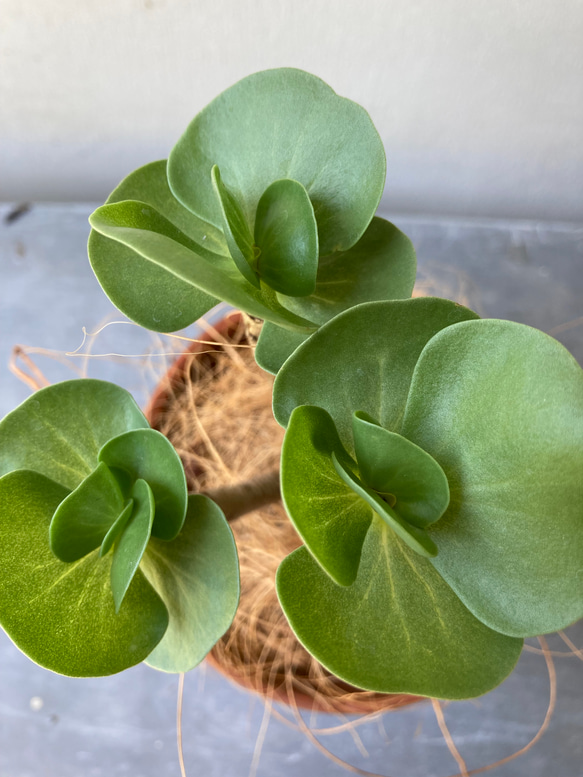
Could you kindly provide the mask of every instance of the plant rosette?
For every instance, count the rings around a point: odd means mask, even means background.
[[[166,438],[151,428],[131,396],[120,387],[101,381],[85,379],[63,382],[38,391],[0,422],[0,570],[0,623],[17,646],[35,662],[58,673],[74,676],[98,676],[119,672],[142,661],[166,672],[184,672],[198,664],[231,623],[238,602],[239,590],[237,553],[230,528],[217,505],[202,495],[187,496],[186,482],[180,458]]]
[[[580,573],[583,556],[583,370],[559,343],[539,331],[511,322],[479,319],[474,313],[447,300],[423,298],[364,304],[338,315],[298,348],[281,369],[274,384],[275,417],[287,429],[282,451],[281,482],[285,508],[305,544],[285,559],[278,570],[277,587],[281,605],[300,642],[330,671],[357,687],[454,699],[478,696],[498,685],[513,669],[525,638],[565,628],[583,616],[583,580]]]

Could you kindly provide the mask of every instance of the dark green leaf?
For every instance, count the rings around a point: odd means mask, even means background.
[[[29,469],[39,472],[73,490],[98,466],[98,451],[109,439],[132,429],[149,428],[148,423],[129,393],[116,385],[99,380],[83,379],[59,383],[37,391],[0,422],[0,475],[18,469]]]
[[[167,610],[157,594],[139,570],[130,586],[120,611],[116,615],[110,585],[111,554],[100,560],[98,550],[71,564],[60,562],[50,550],[48,538],[50,518],[68,493],[66,489],[38,473],[20,470],[0,478],[0,623],[17,646],[36,663],[58,673],[81,677],[114,674],[140,662],[150,654],[165,632],[168,622]]]
[[[486,320],[460,324],[438,334],[425,348],[414,373],[402,433],[436,458],[446,473],[451,491],[450,507],[431,533],[441,550],[433,564],[466,605],[480,620],[501,632],[518,636],[537,635],[563,628],[583,616],[583,370],[561,345],[541,332],[512,322]]]
[[[184,328],[205,314],[218,300],[150,261],[129,247],[92,230],[89,240],[88,251],[92,267],[102,287],[115,306],[137,323],[151,330],[169,332]],[[176,200],[169,188],[166,175],[166,159],[146,165],[135,171],[123,180],[107,199],[107,204],[131,200],[137,200],[151,206],[195,242],[214,254],[227,255],[227,249],[224,238],[219,230],[196,217]]]
[[[255,358],[258,366],[275,376],[285,361],[297,347],[307,339],[308,335],[285,329],[265,320],[260,332],[255,351]]]
[[[118,613],[125,596],[137,570],[150,538],[154,516],[155,507],[154,496],[150,487],[145,480],[139,479],[134,483],[131,493],[133,504],[132,512],[115,544],[111,566],[111,585],[116,613]]]
[[[129,499],[124,508],[114,523],[108,531],[101,544],[99,553],[100,557],[106,555],[109,551],[122,532],[132,514],[134,507],[134,499]]]
[[[379,420],[383,427],[398,432],[407,399],[412,374],[419,355],[427,342],[441,329],[462,320],[477,318],[475,313],[450,301],[433,298],[364,303],[342,313],[322,327],[294,352],[281,369],[274,384],[273,404],[275,417],[282,426],[286,426],[293,408],[305,404],[319,405],[330,413],[344,447],[352,454],[353,449],[352,428],[352,412],[362,411]]]
[[[223,230],[229,250],[235,264],[245,279],[254,286],[260,288],[259,278],[255,269],[256,261],[253,239],[250,228],[240,207],[235,198],[221,180],[219,168],[216,164],[211,171],[212,182],[221,208]]]
[[[109,530],[123,511],[125,501],[117,481],[105,464],[100,463],[94,471],[73,491],[67,496],[57,509],[51,521],[49,537],[51,549],[57,558],[65,562],[74,562],[100,546]]]
[[[318,562],[336,583],[346,586],[352,584],[356,577],[363,543],[372,519],[372,510],[338,475],[332,460],[333,454],[349,468],[356,466],[343,448],[332,420],[327,412],[317,407],[306,406],[296,408],[291,417],[282,448],[281,471],[281,486],[283,502],[295,528]]]
[[[521,652],[522,640],[504,636],[487,628],[470,613],[427,560],[410,551],[378,517],[374,519],[363,546],[357,580],[349,587],[336,586],[303,547],[284,559],[279,568],[276,580],[278,596],[284,612],[299,640],[327,669],[345,681],[358,687],[385,693],[405,693],[449,699],[461,699],[480,695],[495,687],[512,671]]]
[[[438,520],[443,514],[449,504],[449,489],[447,479],[441,467],[429,454],[405,438],[384,428],[367,418],[366,414],[356,412],[353,416],[353,429],[355,452],[361,476],[364,482],[378,493],[393,495],[396,500],[392,506],[397,513],[409,523],[422,529]]]
[[[294,297],[301,297],[312,294],[316,287],[316,276],[318,268],[318,239],[317,226],[312,205],[304,187],[296,181],[288,179],[281,179],[271,184],[262,195],[257,207],[254,236],[256,244],[260,250],[258,269],[262,280],[276,291]]]
[[[99,452],[99,459],[111,468],[118,468],[126,471],[135,479],[142,478],[147,482],[153,493],[155,502],[155,518],[152,534],[164,540],[170,540],[177,536],[183,524],[186,512],[187,496],[187,484],[181,460],[172,445],[165,436],[152,428],[128,432],[110,440]]]
[[[290,178],[301,183],[306,189],[313,205],[319,232],[320,253],[326,254],[353,246],[364,232],[377,208],[384,186],[386,164],[381,140],[365,110],[349,100],[339,97],[321,79],[299,70],[283,68],[256,73],[244,79],[222,93],[197,115],[172,151],[168,163],[168,177],[173,193],[184,205],[205,220],[220,227],[221,213],[210,181],[210,172],[214,163],[220,167],[224,181],[242,207],[247,223],[253,224],[257,205],[265,189],[277,179]]]
[[[170,623],[164,638],[146,661],[150,666],[168,672],[185,672],[197,665],[229,627],[235,614],[239,597],[239,579],[236,547],[232,533],[220,509],[207,497],[197,495],[189,497],[187,518],[180,535],[169,543],[151,539],[142,562],[144,572],[165,603],[170,614]]]

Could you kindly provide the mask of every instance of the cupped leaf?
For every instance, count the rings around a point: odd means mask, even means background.
[[[349,100],[339,97],[321,79],[299,70],[284,68],[257,73],[240,81],[220,95],[196,116],[170,154],[168,165],[168,175],[171,188],[177,198],[194,213],[218,226],[222,223],[220,209],[211,185],[210,172],[214,164],[219,166],[225,183],[241,205],[249,225],[254,223],[256,209],[262,194],[271,183],[282,178],[294,179],[305,187],[313,205],[318,228],[320,252],[326,254],[353,246],[364,232],[378,206],[384,186],[386,164],[381,140],[365,110]]]
[[[155,502],[155,519],[152,531],[153,535],[165,540],[170,540],[177,536],[183,524],[186,512],[187,500],[187,485],[183,467],[180,458],[169,440],[158,431],[151,429],[131,431],[114,438],[105,444],[99,452],[99,460],[111,468],[116,468],[127,471],[133,480],[141,478],[146,481],[152,490]]]
[[[244,215],[236,199],[224,184],[221,179],[219,168],[216,164],[211,171],[211,178],[221,209],[223,231],[232,258],[240,272],[247,281],[258,288],[260,288],[259,278],[255,269],[256,259],[253,237]]]
[[[69,492],[64,487],[35,472],[20,470],[0,478],[0,623],[17,646],[32,660],[46,668],[61,674],[82,677],[114,674],[140,662],[148,656],[163,636],[168,624],[168,613],[159,596],[138,570],[119,611],[116,615],[110,585],[111,555],[100,560],[97,550],[74,563],[63,563],[55,557],[49,547],[48,536],[50,518]]]
[[[106,555],[111,549],[118,538],[121,534],[133,512],[134,508],[134,499],[129,499],[119,516],[111,526],[104,538],[100,547],[99,553],[100,557]]]
[[[353,429],[355,452],[361,476],[365,483],[381,495],[390,495],[394,498],[393,509],[409,523],[422,529],[440,519],[449,504],[449,487],[444,471],[433,457],[406,438],[383,428],[363,413],[355,412],[353,416]]]
[[[356,411],[363,411],[379,421],[383,427],[398,432],[407,399],[412,374],[420,353],[428,341],[441,329],[463,320],[477,318],[475,313],[453,302],[435,298],[413,299],[364,303],[342,313],[324,325],[293,353],[278,373],[274,386],[273,405],[276,421],[286,427],[293,409],[299,405],[312,404],[326,409],[332,417],[342,443],[349,453],[353,453],[352,414]]]
[[[239,577],[236,545],[230,528],[219,507],[204,495],[189,496],[187,519],[181,532],[173,542],[167,543],[154,539],[150,541],[142,562],[144,573],[166,604],[170,615],[170,623],[165,636],[146,661],[150,666],[168,672],[186,672],[199,663],[231,624],[238,604],[239,596]]]
[[[361,561],[356,581],[349,587],[339,587],[326,575],[303,546],[282,561],[277,573],[276,582],[280,603],[297,637],[313,656],[338,677],[358,687],[385,693],[405,693],[449,699],[472,698],[493,689],[512,671],[520,655],[522,640],[501,635],[485,626],[469,612],[428,561],[410,550],[376,517],[363,544]]]
[[[391,223],[379,217],[374,217],[364,234],[356,244],[348,250],[336,252],[319,258],[316,287],[314,293],[307,297],[293,298],[280,295],[279,299],[284,306],[297,314],[322,325],[341,312],[364,302],[410,298],[416,277],[416,257],[414,248],[408,237]]]
[[[282,328],[266,320],[262,326],[255,350],[255,359],[259,367],[275,376],[285,361],[295,350],[300,345],[307,339],[308,335]]]
[[[510,322],[486,320],[462,323],[440,333],[424,348],[414,375],[401,432],[437,459],[447,475],[451,492],[450,507],[431,533],[441,549],[433,564],[466,605],[482,622],[503,633],[519,636],[537,635],[563,628],[583,616],[583,370],[559,343],[537,330]]]
[[[128,201],[99,207],[90,217],[90,224],[99,232],[133,249],[145,259],[186,283],[251,314],[300,331],[309,332],[316,326],[282,307],[273,292],[267,293],[246,281],[230,256],[222,256],[205,251],[185,233],[153,208],[137,201]],[[169,299],[166,304],[173,305],[173,301]]]
[[[318,239],[317,226],[312,205],[305,188],[299,182],[289,179],[277,180],[267,188],[259,201],[256,214],[254,235],[256,244],[260,251],[257,266],[261,279],[276,291],[294,297],[303,297],[311,294],[315,291],[318,266]]]
[[[131,491],[131,498],[133,502],[132,513],[117,539],[112,559],[110,579],[116,613],[118,613],[124,598],[135,575],[149,540],[154,519],[155,505],[153,491],[145,480],[139,479],[134,484]]]
[[[92,230],[89,238],[88,253],[93,270],[103,289],[114,305],[132,320],[147,329],[169,332],[184,328],[203,315],[218,302],[216,298],[151,262],[127,245]],[[166,159],[146,165],[133,172],[123,180],[107,199],[106,205],[127,200],[137,200],[153,208],[199,245],[215,254],[226,255],[228,251],[222,233],[212,225],[199,219],[176,200],[169,188],[166,173]]]
[[[319,407],[305,406],[294,409],[282,446],[281,471],[281,484],[282,498],[289,516],[298,533],[320,565],[335,582],[343,586],[351,585],[356,578],[363,543],[372,519],[372,512],[368,504],[347,485],[338,474],[332,459],[333,454],[348,468],[356,466],[343,447],[330,415]]]
[[[431,538],[422,530],[404,520],[381,496],[364,484],[352,470],[342,465],[333,453],[332,460],[337,473],[343,481],[347,485],[370,506],[381,519],[415,552],[425,557],[431,557],[437,555],[437,547]]]
[[[101,462],[96,468],[75,490],[70,493],[58,507],[51,520],[49,538],[51,549],[57,558],[65,562],[76,561],[101,545],[110,529],[124,511],[125,500],[117,480],[105,464]]]
[[[150,427],[132,397],[127,391],[111,383],[89,379],[62,382],[37,391],[0,422],[0,475],[19,469],[29,469],[41,473],[73,491],[97,466],[99,449],[110,439],[130,430]]]

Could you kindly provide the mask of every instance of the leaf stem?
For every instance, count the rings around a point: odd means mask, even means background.
[[[239,517],[268,504],[281,500],[279,477],[279,471],[275,470],[264,475],[259,476],[247,481],[227,486],[222,486],[203,492],[207,496],[213,500],[223,511],[228,521],[232,521]]]

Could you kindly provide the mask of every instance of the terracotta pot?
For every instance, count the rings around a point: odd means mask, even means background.
[[[362,692],[338,679],[335,687],[346,690],[346,698],[336,696],[332,705],[324,698],[316,697],[294,690],[292,700],[284,684],[275,688],[259,688],[245,676],[235,673],[231,667],[223,666],[211,652],[206,659],[208,663],[236,684],[249,690],[285,704],[325,712],[335,712],[345,714],[370,714],[384,710],[395,709],[422,700],[418,697],[402,694],[380,694],[369,692]],[[192,343],[188,349],[174,361],[154,391],[144,412],[152,428],[159,428],[168,411],[170,398],[176,394],[184,383],[193,355],[205,351],[204,358],[213,360],[212,352],[221,350],[221,345]],[[224,318],[209,331],[204,332],[199,339],[213,342],[218,334],[227,339],[234,337],[241,327],[242,317],[240,313],[233,313]]]

